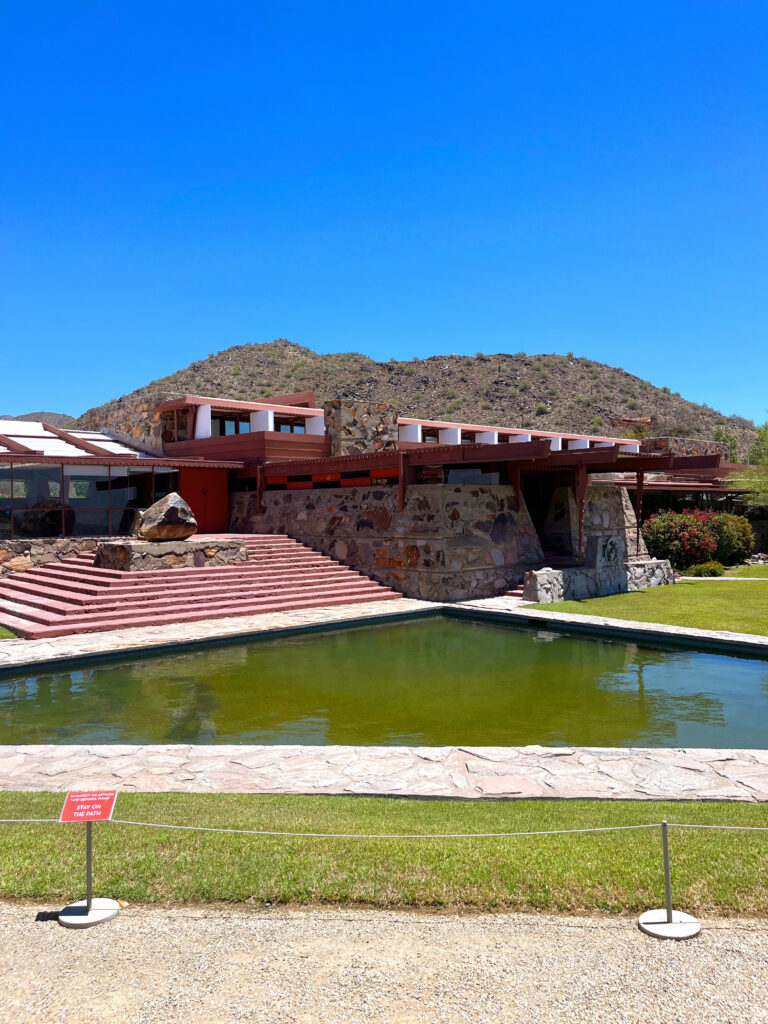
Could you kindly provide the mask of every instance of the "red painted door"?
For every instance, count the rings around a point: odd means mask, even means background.
[[[180,485],[181,495],[191,507],[196,519],[199,533],[224,533],[229,531],[228,475],[226,469],[201,468],[180,468]]]

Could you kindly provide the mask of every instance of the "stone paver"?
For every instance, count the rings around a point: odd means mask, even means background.
[[[768,751],[652,748],[438,747],[171,745],[138,746],[108,745],[0,745],[0,790],[45,791],[114,787],[125,792],[193,792],[337,794],[480,798],[709,799],[754,802],[768,801]]]

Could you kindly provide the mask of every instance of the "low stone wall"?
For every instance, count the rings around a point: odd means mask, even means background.
[[[461,485],[410,485],[403,511],[398,510],[397,487],[370,487],[268,492],[264,495],[265,513],[258,514],[255,494],[246,492],[232,494],[231,525],[233,532],[284,533],[411,597],[439,601],[455,601],[498,594],[521,582],[527,569],[542,563],[543,556],[535,530],[522,499],[518,510],[513,486]]]
[[[728,442],[667,436],[667,437],[644,438],[640,440],[640,452],[646,454],[669,453],[676,455],[691,455],[695,456],[721,454],[724,460],[729,460],[730,448]]]
[[[223,566],[247,560],[247,553],[244,545],[234,540],[190,540],[155,542],[136,540],[123,540],[101,543],[97,548],[94,560],[94,567],[128,572],[166,570],[170,568]]]
[[[331,455],[336,456],[366,453],[396,449],[398,441],[397,409],[392,403],[386,402],[373,403],[335,399],[324,404],[325,430],[331,440]]]
[[[74,537],[70,538],[45,538],[25,540],[0,540],[0,576],[13,572],[22,572],[46,563],[76,556],[88,552],[94,552],[100,543],[110,541],[109,537]]]
[[[539,603],[554,603],[566,600],[575,600],[641,590],[660,585],[674,584],[674,573],[668,560],[648,559],[644,561],[626,562],[619,566],[569,568],[558,570],[547,568],[529,572],[525,578],[523,597],[527,601]]]

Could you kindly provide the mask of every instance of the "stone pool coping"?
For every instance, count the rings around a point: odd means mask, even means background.
[[[744,750],[560,747],[446,747],[186,745],[19,745],[0,747],[0,790],[62,792],[74,789],[116,788],[122,792],[152,792],[355,795],[402,797],[480,799],[591,799],[768,801],[768,751]]]
[[[501,597],[482,599],[444,606],[444,610],[459,617],[477,617],[489,621],[507,621],[518,626],[539,627],[577,635],[612,637],[618,639],[724,654],[749,654],[768,659],[768,636],[702,629],[656,623],[536,609],[515,598]]]
[[[485,798],[644,799],[768,801],[768,751],[657,748],[433,747],[174,745],[86,745],[0,745],[0,790],[59,791],[75,788],[115,787],[124,792],[196,792],[344,794],[421,797]],[[324,630],[330,628],[392,622],[442,614],[578,634],[768,658],[768,637],[694,629],[528,608],[519,598],[498,597],[449,605],[406,599],[216,620],[205,622],[75,635],[47,640],[7,640],[0,642],[0,679],[25,667],[58,670],[70,663],[166,653],[212,644]]]
[[[126,655],[159,654],[225,642],[236,642],[272,635],[277,636],[322,630],[329,627],[363,625],[375,622],[395,622],[422,616],[432,616],[440,613],[442,606],[431,602],[403,598],[397,599],[210,620],[206,621],[77,634],[47,639],[28,640],[19,638],[0,641],[0,679],[25,667],[61,669],[71,662],[79,664],[89,661],[122,658]]]

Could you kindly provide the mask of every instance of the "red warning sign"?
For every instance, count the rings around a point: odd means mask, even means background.
[[[81,792],[68,793],[60,816],[59,822],[80,822],[109,821],[112,816],[117,796],[117,790],[105,790],[101,791]]]

